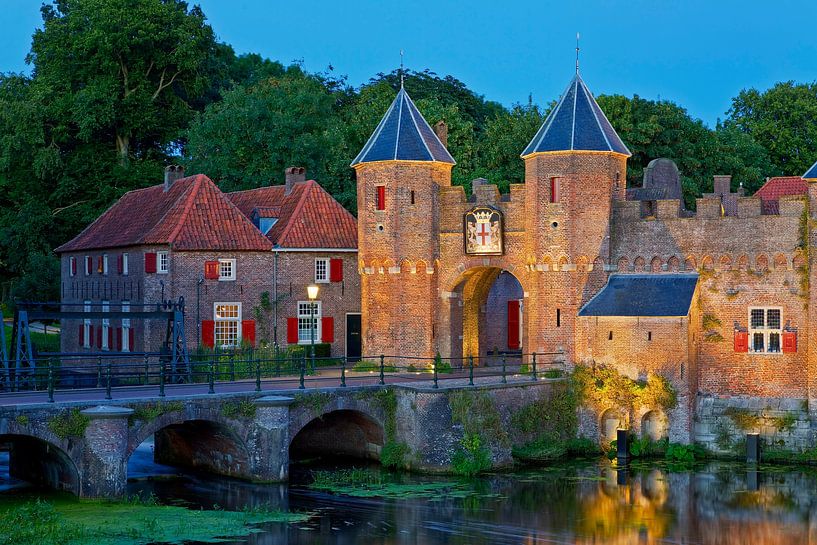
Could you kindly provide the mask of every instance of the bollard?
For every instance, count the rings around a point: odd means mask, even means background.
[[[436,389],[438,388],[438,376],[437,359],[435,359],[432,365],[433,367],[433,388]]]
[[[210,366],[208,377],[208,381],[209,385],[208,394],[215,394],[214,388],[215,372],[215,360],[212,360]]]
[[[502,356],[502,378],[501,382],[504,384],[507,383],[506,370],[506,357],[504,353]]]
[[[469,386],[474,386],[473,377],[473,367],[474,369],[473,360],[473,356],[469,354]]]
[[[160,361],[159,374],[159,397],[165,397],[165,374],[164,363]]]
[[[111,363],[108,363],[106,369],[106,393],[105,400],[112,400],[111,390],[112,372],[111,374],[112,368]]]
[[[341,362],[341,387],[345,387],[347,386],[346,381],[346,365],[347,357],[344,357]]]
[[[261,389],[261,360],[260,356],[256,358],[256,384],[255,391],[260,393]]]
[[[53,365],[49,360],[48,375],[48,403],[54,403],[54,386]]]
[[[619,465],[627,465],[629,457],[628,433],[628,429],[617,429],[617,435],[616,439],[617,443],[617,461]]]
[[[380,354],[380,375],[379,382],[380,386],[385,384],[384,377],[384,355]]]
[[[760,442],[758,433],[748,433],[746,436],[746,462],[752,464],[760,462]]]
[[[300,368],[299,389],[305,389],[304,379],[306,363],[306,352],[304,351],[302,356]]]
[[[537,380],[536,359],[536,354],[534,351],[532,354],[531,378],[532,382]]]

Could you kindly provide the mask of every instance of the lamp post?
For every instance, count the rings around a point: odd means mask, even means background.
[[[310,323],[311,345],[311,365],[314,372],[315,367],[315,332],[317,323],[316,320],[316,301],[319,290],[319,286],[312,284],[307,287],[307,292],[310,303]]]

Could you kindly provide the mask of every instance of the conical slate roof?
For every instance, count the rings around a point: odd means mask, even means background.
[[[363,163],[394,160],[440,162],[455,164],[454,160],[417,108],[402,86],[396,97],[365,146],[351,164],[353,166]]]
[[[810,180],[817,180],[817,162],[815,162],[810,168],[802,177],[803,179]]]
[[[577,73],[563,94],[558,104],[550,113],[533,139],[521,155],[522,157],[541,152],[566,151],[597,151],[618,153],[631,156],[630,152],[617,134],[578,73]]]

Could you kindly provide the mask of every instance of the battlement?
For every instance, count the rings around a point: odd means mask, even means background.
[[[762,203],[760,197],[737,197],[736,215],[726,215],[719,197],[707,197],[696,199],[696,211],[687,211],[682,208],[680,200],[676,199],[670,199],[650,201],[642,201],[632,200],[614,202],[614,222],[648,222],[658,220],[665,221],[678,220],[693,222],[697,220],[769,218],[780,217],[800,217],[806,206],[806,199],[802,196],[796,195],[782,196],[779,201],[779,215],[762,215]]]

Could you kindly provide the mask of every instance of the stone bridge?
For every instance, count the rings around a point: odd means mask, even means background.
[[[509,427],[512,413],[549,395],[561,379],[511,380],[508,384],[446,385],[437,389],[419,383],[263,392],[153,397],[108,402],[101,406],[98,401],[26,404],[0,407],[0,450],[9,450],[10,476],[44,486],[67,490],[83,497],[119,497],[126,491],[128,458],[143,441],[153,436],[155,462],[188,469],[260,482],[280,482],[288,479],[290,461],[320,455],[339,455],[378,461],[387,448],[393,464],[420,471],[443,472],[451,470],[451,459],[463,436],[461,417],[452,416],[452,397],[480,398],[472,410],[485,410],[486,400],[502,427]],[[502,430],[503,440],[486,436],[495,468],[511,464],[511,443]]]

